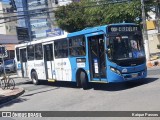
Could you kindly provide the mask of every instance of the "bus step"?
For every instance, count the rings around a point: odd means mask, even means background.
[[[53,79],[48,79],[48,82],[55,82],[57,80]]]
[[[98,83],[107,83],[109,82],[103,81],[91,81],[89,82]]]

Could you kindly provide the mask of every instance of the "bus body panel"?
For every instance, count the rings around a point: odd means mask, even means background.
[[[36,69],[34,67],[34,62],[32,61],[28,61],[28,76],[31,80],[31,71]]]
[[[40,79],[45,80],[46,78],[44,67],[44,61],[42,60],[36,60],[36,62],[34,62],[34,68],[32,69],[35,69],[37,73],[38,77],[38,79]]]
[[[17,73],[18,77],[23,77],[22,74],[21,64],[19,60],[16,64]]]
[[[71,63],[68,58],[63,58],[61,59],[55,59],[55,67],[54,71],[53,71],[56,77],[56,80],[59,81],[71,81],[72,80],[72,76]]]
[[[33,70],[34,71],[37,73],[38,77],[39,78],[37,79],[46,80],[46,78],[44,68],[44,64],[43,60],[36,60],[36,62],[32,62],[35,60],[31,61],[28,61],[28,76],[31,80],[31,75]]]
[[[72,77],[72,81],[76,82],[76,78],[77,72],[80,68],[81,69],[85,71],[86,71],[86,73],[88,74],[88,78],[90,76],[89,71],[89,67],[87,66],[89,66],[87,62],[86,63],[87,59],[84,57],[80,57],[74,58],[76,57],[71,57],[69,58],[70,60],[71,65]]]

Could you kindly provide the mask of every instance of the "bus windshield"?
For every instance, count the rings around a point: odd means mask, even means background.
[[[109,44],[108,48],[110,49],[110,59],[114,60],[118,60],[133,59],[145,57],[145,55],[143,43],[142,37],[139,35],[117,35],[119,36],[115,36],[109,37]]]

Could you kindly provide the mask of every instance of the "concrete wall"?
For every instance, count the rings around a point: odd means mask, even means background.
[[[157,48],[157,45],[160,44],[160,34],[149,34],[148,37],[149,41],[149,45],[150,53],[155,53],[160,52],[160,49]]]

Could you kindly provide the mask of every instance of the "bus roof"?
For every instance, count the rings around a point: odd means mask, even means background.
[[[49,37],[36,40],[29,42],[18,44],[14,47],[24,47],[31,44],[43,43],[53,41],[55,40],[67,38],[67,34],[64,34],[64,35],[53,37]]]
[[[91,27],[83,29],[83,30],[71,33],[68,34],[68,37],[71,37],[80,35],[87,34],[92,32],[96,32],[102,30],[104,30],[106,27],[111,26],[124,25],[138,25],[134,23],[117,23],[115,24],[110,24],[101,26]]]

